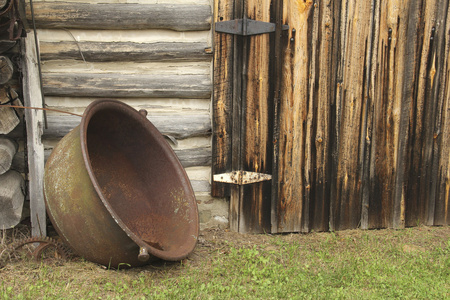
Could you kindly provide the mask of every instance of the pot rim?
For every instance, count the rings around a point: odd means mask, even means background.
[[[194,200],[193,209],[195,210],[194,215],[198,215],[198,209],[195,200],[195,196],[189,179],[185,171],[172,148],[157,129],[146,117],[130,106],[117,100],[105,99],[93,101],[85,110],[80,125],[80,134],[81,150],[85,166],[95,190],[102,202],[115,221],[120,227],[140,248],[140,254],[147,252],[156,257],[164,260],[177,261],[186,258],[194,249],[198,240],[199,224],[198,216],[196,222],[192,222],[192,226],[196,227],[192,230],[197,233],[194,237],[195,241],[189,248],[183,245],[183,249],[187,250],[185,254],[178,255],[170,254],[175,251],[157,249],[143,241],[140,237],[133,233],[111,206],[103,193],[95,175],[92,167],[87,146],[87,131],[91,118],[99,111],[104,108],[113,109],[121,111],[125,111],[131,115],[133,119],[141,123],[145,129],[153,135],[168,154],[171,161],[177,169],[177,173],[181,175],[187,184],[184,188],[186,187]],[[143,259],[147,261],[148,257]]]

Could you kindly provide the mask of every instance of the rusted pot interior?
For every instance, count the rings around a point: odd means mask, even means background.
[[[141,114],[120,103],[104,101],[89,107],[85,112],[81,125],[81,143],[83,155],[90,178],[100,198],[114,219],[127,234],[131,238],[141,247],[147,248],[149,253],[161,259],[176,260],[186,257],[195,247],[198,233],[198,212],[193,191],[185,172],[171,148],[154,126]]]

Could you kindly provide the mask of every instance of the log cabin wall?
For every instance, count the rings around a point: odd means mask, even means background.
[[[104,1],[100,4],[93,1],[33,1],[34,20],[36,25],[39,43],[45,104],[47,108],[82,114],[86,106],[95,99],[110,98],[122,101],[137,109],[147,109],[149,118],[162,133],[172,137],[170,143],[179,157],[189,176],[199,204],[201,226],[226,225],[228,221],[228,206],[224,200],[210,197],[211,135],[212,49],[211,34],[212,8],[209,0],[176,1],[162,1],[148,0],[135,3],[121,3]],[[50,111],[46,115],[48,128],[44,129],[42,137],[46,158],[59,140],[81,121],[79,117]],[[27,4],[27,18],[32,25],[31,8]]]

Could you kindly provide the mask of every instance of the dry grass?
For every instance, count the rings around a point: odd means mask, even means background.
[[[280,235],[254,235],[233,233],[225,230],[204,230],[200,236],[198,247],[188,259],[177,263],[160,262],[145,267],[126,270],[108,270],[104,267],[77,258],[63,262],[57,260],[42,262],[23,260],[8,262],[0,271],[0,299],[28,299],[33,298],[68,299],[137,299],[146,298],[175,299],[272,298],[356,298],[369,299],[396,298],[437,299],[450,298],[450,227],[417,227],[403,230],[353,230],[334,233],[290,234]],[[25,227],[2,233],[0,249],[13,240],[28,234]]]

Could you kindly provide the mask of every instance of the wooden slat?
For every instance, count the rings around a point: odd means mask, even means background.
[[[279,178],[278,168],[279,168],[279,145],[278,143],[280,135],[280,116],[279,111],[281,99],[282,74],[284,59],[283,60],[284,47],[288,34],[282,30],[284,25],[283,14],[283,1],[275,1],[272,6],[272,19],[275,24],[275,35],[270,50],[274,57],[279,59],[273,59],[272,62],[271,73],[273,94],[272,113],[273,126],[272,135],[273,150],[272,159],[271,201],[271,233],[278,233],[278,212]]]
[[[33,3],[35,21],[37,28],[93,29],[94,28],[99,30],[106,29],[170,29],[179,31],[200,30],[209,30],[211,25],[211,8],[209,5],[181,4],[140,4],[102,3],[63,2],[57,1],[43,1]],[[27,20],[31,25],[31,13],[29,5],[27,1]]]
[[[384,2],[374,7],[373,18],[374,25],[371,62],[368,91],[369,107],[369,118],[367,122],[368,129],[366,134],[368,155],[364,158],[369,160],[364,171],[366,173],[364,185],[367,189],[363,197],[363,209],[365,219],[362,219],[362,228],[380,228],[393,226],[394,196],[395,177],[397,165],[397,157],[399,126],[400,118],[398,111],[401,104],[401,99],[403,76],[395,76],[402,73],[405,61],[402,52],[404,48],[402,33],[406,24],[398,21],[406,17],[407,11],[403,8],[393,9],[397,2]]]
[[[304,162],[304,131],[303,127],[305,119],[304,107],[307,100],[307,84],[306,80],[307,64],[299,64],[302,55],[306,55],[304,50],[308,42],[308,16],[311,11],[311,3],[304,3],[292,1],[287,1],[283,10],[290,12],[298,12],[293,19],[291,16],[289,38],[290,42],[286,47],[284,55],[283,74],[279,112],[280,117],[279,132],[279,159],[278,174],[279,188],[277,208],[277,224],[278,232],[301,232],[301,225],[304,208],[304,182],[303,178]],[[296,53],[297,45],[300,51]],[[294,99],[302,99],[297,101]]]
[[[339,24],[340,40],[337,51],[337,82],[334,125],[333,156],[333,175],[331,191],[331,197],[332,201],[330,226],[335,230],[358,227],[361,219],[361,206],[364,148],[366,134],[364,121],[365,101],[366,96],[364,87],[367,83],[366,72],[368,51],[367,44],[370,37],[371,3],[367,2],[346,1],[340,9]]]
[[[204,98],[209,98],[211,94],[211,79],[207,74],[203,75],[165,75],[131,74],[124,74],[110,73],[106,74],[70,73],[43,73],[43,89],[45,95],[54,96],[99,97],[137,97]]]
[[[410,95],[411,103],[411,115],[409,127],[405,132],[408,136],[406,159],[409,164],[405,171],[405,178],[408,185],[405,196],[405,226],[413,226],[426,223],[432,185],[427,179],[431,179],[432,164],[434,121],[436,117],[436,111],[435,107],[438,100],[433,97],[433,87],[437,70],[436,59],[436,44],[434,38],[436,30],[436,20],[438,12],[443,8],[439,1],[432,0],[420,5],[411,5],[409,28],[416,28],[415,32],[408,32],[407,40],[411,40],[410,47],[414,49],[409,64],[412,68],[407,70],[413,73],[411,84],[415,92]]]
[[[142,61],[168,61],[172,60],[185,61],[210,61],[212,50],[206,43],[194,42],[187,43],[183,42],[166,42],[148,43],[126,42],[106,42],[84,41],[60,41],[56,42],[40,41],[40,52],[42,60],[63,59],[69,59],[84,60],[92,62],[106,62],[129,61],[137,62]]]
[[[43,114],[43,110],[36,110],[26,109],[25,113],[27,132],[28,168],[30,208],[32,236],[46,236],[46,215],[43,191],[44,161],[44,148],[41,139],[44,125]],[[28,35],[28,37],[22,40],[22,47],[23,55],[22,59],[23,81],[23,94],[25,106],[36,107],[42,107],[42,101],[37,64],[38,62],[35,47],[35,40],[33,35]]]
[[[231,171],[231,159],[232,153],[231,149],[232,123],[233,78],[233,57],[234,39],[232,35],[220,33],[215,33],[214,38],[214,65],[213,120],[212,145],[213,150],[212,167],[212,175]],[[232,20],[234,15],[233,2],[228,0],[217,0],[214,9],[215,22]],[[226,184],[212,181],[212,195],[218,197],[230,196],[230,186]],[[230,218],[234,218],[236,214],[230,214]]]
[[[242,94],[244,98],[242,104],[241,121],[240,125],[242,129],[241,136],[241,170],[267,174],[272,174],[272,157],[273,153],[272,142],[273,119],[272,114],[272,92],[270,88],[270,70],[271,62],[270,49],[271,35],[264,34],[244,39],[243,56],[244,63],[242,71],[243,77]],[[239,231],[259,233],[271,231],[271,182],[265,181],[243,186],[243,196],[240,200],[240,208]],[[271,0],[250,0],[246,2],[246,13],[250,19],[267,22],[271,22]]]
[[[439,11],[442,16],[438,18],[438,23],[436,27],[437,44],[436,63],[438,65],[435,82],[437,88],[435,90],[437,103],[436,114],[436,118],[433,137],[434,139],[433,175],[432,182],[436,183],[435,199],[435,203],[429,203],[433,206],[429,210],[428,225],[450,225],[450,138],[449,140],[450,133],[450,40],[446,37],[450,31],[450,6],[447,1],[447,10],[444,6],[439,8]]]
[[[284,23],[288,23],[290,27],[288,38],[289,43],[285,46],[279,114],[279,137],[278,186],[277,223],[278,231],[282,232],[318,230],[328,230],[329,201],[331,168],[329,163],[330,147],[329,131],[330,113],[333,88],[333,21],[333,12],[336,8],[332,6],[319,5],[307,2],[288,1],[285,5],[285,18]]]
[[[172,136],[178,139],[183,139],[198,136],[208,136],[211,132],[211,123],[209,114],[190,115],[187,114],[183,115],[148,115],[147,117],[158,129],[161,133]],[[76,116],[68,115],[48,115],[48,128],[44,130],[43,138],[50,139],[60,138],[66,135],[72,129],[80,124],[81,118]]]
[[[244,47],[245,43],[248,41],[244,38],[234,35],[233,38],[233,55],[231,56],[233,67],[233,74],[232,78],[233,82],[232,107],[231,114],[231,145],[228,151],[231,151],[231,170],[243,170],[242,161],[242,143],[243,139],[242,134],[244,126],[242,122],[242,111],[244,107],[244,94],[242,90],[245,64],[244,53],[247,53]],[[243,186],[233,185],[230,188],[230,202],[229,219],[231,231],[240,231],[241,225],[241,203],[243,200]],[[245,0],[239,0],[233,2],[234,15],[232,16],[236,19],[243,18],[245,14],[244,10],[245,4]],[[231,3],[234,1],[228,1]]]
[[[417,88],[420,57],[419,48],[421,43],[417,40],[418,36],[422,30],[419,25],[421,6],[417,3],[413,1],[404,6],[408,16],[405,26],[400,26],[399,36],[402,37],[402,41],[399,45],[402,61],[402,76],[403,80],[401,83],[401,102],[399,106],[399,121],[398,142],[394,193],[393,228],[405,228],[406,215],[408,191],[408,173],[415,167],[410,165],[410,154],[413,149],[413,132],[414,132],[412,120],[414,113],[415,99],[415,93],[418,92]]]
[[[329,161],[331,150],[331,146],[330,139],[328,138],[331,126],[331,112],[335,82],[334,72],[337,61],[334,60],[333,49],[333,35],[334,27],[333,22],[335,9],[331,6],[325,5],[321,5],[314,10],[312,26],[313,33],[311,37],[311,59],[309,68],[311,73],[309,80],[308,89],[309,104],[312,109],[313,117],[309,117],[308,128],[310,134],[307,157],[310,157],[309,162],[305,171],[309,174],[307,183],[305,181],[309,206],[309,212],[310,218],[308,223],[303,226],[304,230],[326,231],[329,229],[330,197],[331,166]]]

